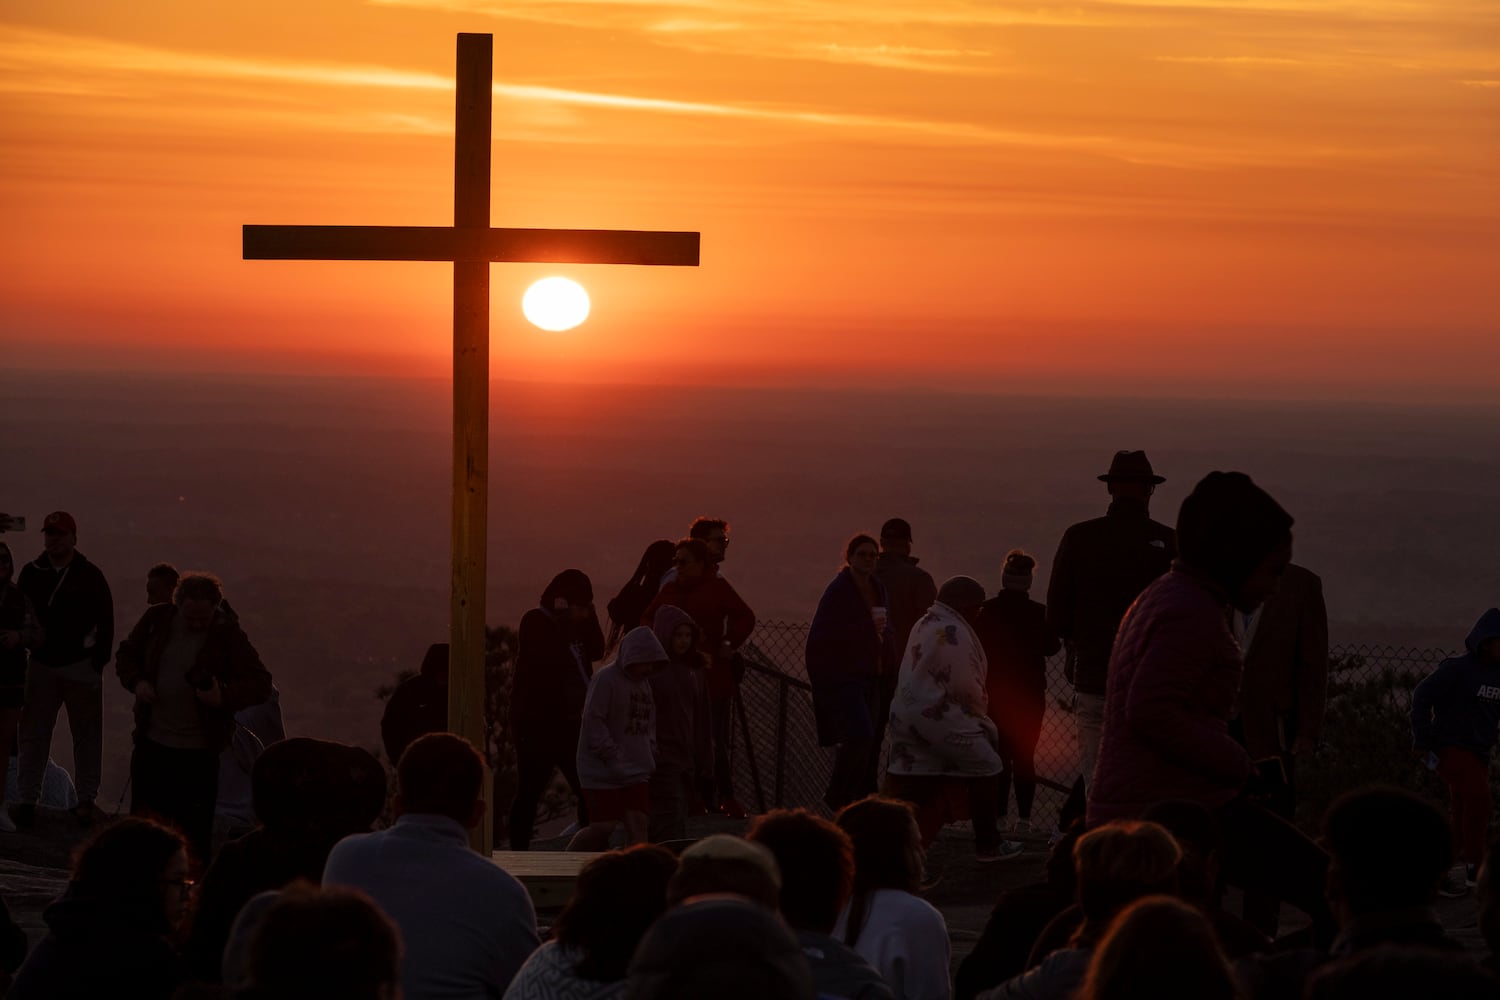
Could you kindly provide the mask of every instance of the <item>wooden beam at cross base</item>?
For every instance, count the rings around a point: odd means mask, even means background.
[[[319,260],[467,261],[698,266],[700,254],[699,233],[602,230],[564,230],[497,228],[460,229],[452,227],[299,226],[245,225],[242,230],[244,259]]]

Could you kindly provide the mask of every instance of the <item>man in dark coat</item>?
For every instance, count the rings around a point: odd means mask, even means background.
[[[1314,573],[1296,564],[1288,565],[1271,597],[1255,613],[1234,612],[1233,625],[1241,646],[1244,668],[1238,703],[1238,718],[1230,727],[1246,748],[1252,760],[1281,759],[1287,781],[1269,805],[1288,820],[1294,819],[1296,764],[1315,748],[1322,727],[1328,675],[1328,624],[1321,579]],[[1260,893],[1248,892],[1245,899],[1245,919],[1274,939],[1277,928],[1277,902]]]
[[[73,743],[78,799],[75,816],[86,821],[93,820],[102,764],[102,673],[114,644],[114,612],[111,592],[102,572],[77,550],[77,524],[70,513],[56,510],[43,520],[44,553],[21,569],[17,584],[31,602],[46,636],[42,644],[32,651],[20,727],[16,824],[25,829],[33,824],[59,707],[66,707]]]
[[[435,643],[428,647],[418,674],[401,682],[391,694],[381,719],[382,742],[390,764],[395,767],[406,748],[419,737],[430,733],[447,731],[448,707],[449,643]]]
[[[1115,635],[1124,614],[1145,587],[1168,570],[1176,553],[1174,530],[1149,518],[1149,503],[1156,486],[1166,481],[1154,471],[1144,451],[1120,451],[1115,455],[1108,472],[1097,477],[1106,484],[1112,500],[1105,516],[1073,525],[1064,534],[1055,556],[1046,601],[1049,624],[1066,645],[1068,677],[1075,689],[1075,707],[1082,777],[1091,782],[1099,750],[1107,672]]]
[[[911,555],[913,543],[911,526],[904,518],[893,518],[885,521],[880,534],[880,552],[874,576],[887,591],[889,627],[891,642],[881,665],[875,719],[876,745],[870,761],[870,781],[874,783],[878,773],[880,752],[898,679],[900,665],[912,628],[936,600],[937,586],[931,574],[918,566],[919,559]]]
[[[540,605],[527,612],[520,621],[514,682],[510,705],[510,723],[517,756],[518,786],[508,822],[511,850],[529,850],[537,806],[555,770],[560,771],[578,798],[578,826],[589,824],[577,774],[576,755],[584,702],[595,662],[604,655],[604,635],[594,608],[591,580],[581,570],[569,569],[557,574],[542,593]]]
[[[220,755],[233,736],[236,712],[269,699],[273,681],[235,615],[224,609],[220,582],[209,574],[186,574],[179,580],[173,603],[150,606],[116,653],[116,673],[123,687],[134,695],[135,732],[131,763],[132,815],[156,817],[181,827],[201,864],[210,861]]]

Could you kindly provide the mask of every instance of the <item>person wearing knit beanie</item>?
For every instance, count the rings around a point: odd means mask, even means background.
[[[1007,554],[1002,570],[1002,589],[1027,592],[1031,589],[1036,561],[1033,557],[1019,549],[1014,549]]]

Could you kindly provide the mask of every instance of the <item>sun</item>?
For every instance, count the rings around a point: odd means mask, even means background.
[[[533,283],[524,294],[522,302],[523,313],[530,322],[539,328],[550,331],[564,331],[576,327],[586,319],[590,311],[590,299],[584,288],[573,280],[558,275],[541,279]]]

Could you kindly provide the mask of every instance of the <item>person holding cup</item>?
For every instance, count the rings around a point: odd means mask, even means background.
[[[845,565],[825,590],[812,621],[806,646],[806,668],[813,690],[814,708],[820,745],[838,747],[824,802],[834,811],[875,791],[870,760],[879,753],[881,734],[876,731],[878,684],[882,652],[891,637],[887,592],[875,575],[880,545],[871,535],[857,534],[846,545]]]

